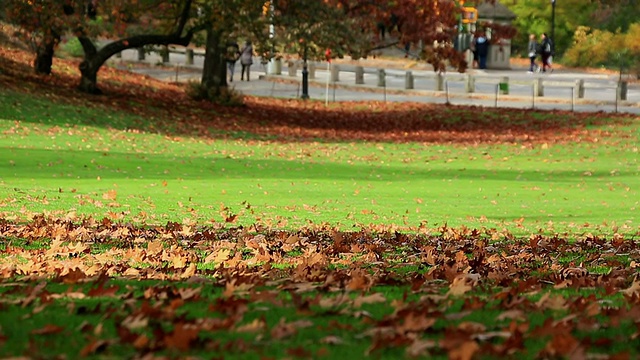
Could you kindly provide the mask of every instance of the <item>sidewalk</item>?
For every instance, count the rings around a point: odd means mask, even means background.
[[[569,69],[560,69],[551,74],[527,74],[526,69],[515,66],[510,70],[469,70],[470,74],[486,80],[475,84],[475,93],[465,93],[463,81],[447,81],[447,91],[435,91],[434,73],[430,65],[412,60],[385,58],[363,59],[354,61],[337,59],[334,63],[348,71],[340,72],[338,82],[330,83],[327,91],[328,74],[325,63],[318,63],[315,79],[309,79],[309,95],[312,100],[332,101],[408,101],[490,107],[507,107],[529,109],[558,109],[590,112],[594,111],[640,113],[640,87],[636,84],[629,84],[627,101],[616,103],[615,88],[618,79],[613,75],[587,73]],[[147,54],[144,66],[134,66],[139,63],[137,50],[125,50],[121,59],[110,60],[118,67],[166,81],[199,81],[204,57],[195,55],[193,65],[185,65],[186,59],[183,54],[170,53],[170,63],[164,63],[158,54]],[[252,67],[252,82],[239,81],[240,66],[236,66],[235,82],[228,84],[234,89],[247,95],[286,98],[300,98],[302,75],[299,69],[294,76],[289,76],[287,65],[283,64],[282,75],[267,74],[267,67],[256,58]],[[545,97],[534,97],[531,85],[518,85],[518,81],[526,83],[536,76],[544,76],[544,81],[574,81],[579,78],[591,85],[585,92],[585,98],[572,101],[572,89],[568,87],[545,87]],[[510,77],[510,95],[497,94],[495,82],[502,77]],[[358,65],[365,68],[364,84],[356,86],[354,68]],[[414,90],[404,90],[404,78],[407,71],[411,71],[414,78]],[[383,66],[387,75],[385,87],[378,86],[376,71]]]

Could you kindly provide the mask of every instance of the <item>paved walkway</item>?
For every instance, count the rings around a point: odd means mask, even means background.
[[[569,69],[557,70],[550,74],[528,74],[526,69],[515,67],[510,70],[469,70],[477,78],[474,93],[465,93],[464,82],[451,80],[446,82],[446,91],[435,91],[436,86],[433,72],[428,64],[411,61],[396,61],[392,59],[365,59],[357,61],[336,61],[342,70],[338,82],[330,83],[327,91],[328,74],[325,63],[318,64],[314,79],[309,79],[309,95],[311,99],[322,101],[410,101],[432,103],[506,107],[587,111],[624,112],[640,114],[640,84],[630,84],[626,101],[616,101],[617,77],[610,75],[581,72]],[[161,57],[156,54],[147,54],[144,63],[151,66],[134,66],[139,63],[137,50],[126,50],[120,59],[114,58],[111,62],[123,68],[167,81],[179,81],[200,80],[204,57],[195,55],[193,65],[185,65],[186,57],[182,54],[170,53],[170,63],[162,63]],[[267,67],[256,58],[252,67],[251,81],[239,81],[240,64],[236,66],[235,82],[228,84],[236,90],[249,95],[285,98],[299,98],[301,94],[301,71],[297,71],[295,76],[289,76],[287,67],[283,64],[282,75],[267,75]],[[544,97],[534,97],[530,80],[541,75],[546,83]],[[585,79],[585,99],[573,99],[573,88],[567,85],[578,79]],[[510,95],[498,94],[496,83],[503,77],[509,77]],[[357,64],[365,68],[364,85],[356,85],[354,68]],[[378,86],[376,70],[383,65],[386,69],[386,87]],[[414,90],[404,90],[406,70],[411,70],[414,80]]]

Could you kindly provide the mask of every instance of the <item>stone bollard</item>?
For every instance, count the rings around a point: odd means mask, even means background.
[[[386,85],[386,73],[384,69],[378,69],[377,73],[378,75],[378,79],[377,86],[381,87],[385,87]]]
[[[621,81],[618,83],[617,90],[617,99],[621,100],[622,101],[626,101],[627,99],[628,85],[627,81]]]
[[[504,95],[508,95],[509,93],[509,78],[507,77],[502,77],[500,80],[499,84],[499,88],[500,94]]]
[[[475,92],[475,78],[470,74],[468,74],[466,78],[465,86],[465,90],[467,93],[471,93]]]
[[[575,89],[575,93],[577,97],[577,98],[581,99],[584,98],[584,90],[585,92],[584,85],[584,80],[582,79],[578,79],[577,81],[576,79]]]
[[[288,75],[294,77],[297,75],[297,63],[294,61],[288,61],[287,66],[288,64]]]
[[[538,78],[534,80],[533,84],[534,92],[535,96],[542,97],[544,96],[544,89],[543,80],[542,78]]]
[[[339,80],[339,72],[340,70],[338,65],[336,64],[332,64],[331,67],[331,76],[330,78],[331,82],[338,82]]]
[[[138,61],[144,61],[145,59],[145,50],[142,48],[138,48]]]
[[[436,91],[444,91],[444,78],[443,74],[439,73],[436,76]]]
[[[162,58],[162,62],[165,63],[166,63],[170,62],[169,51],[169,50],[167,46],[163,46],[160,52]]]
[[[185,52],[185,61],[186,65],[193,65],[194,63],[194,50],[192,49],[186,49]]]
[[[405,89],[414,89],[414,78],[411,71],[407,71],[405,75]]]
[[[308,72],[308,78],[311,79],[315,79],[316,77],[316,66],[315,62],[308,62],[307,68]]]
[[[364,68],[361,66],[356,66],[355,69],[355,84],[360,85],[364,84]]]
[[[272,73],[269,75],[281,75],[282,73],[282,59],[271,59],[272,63]]]

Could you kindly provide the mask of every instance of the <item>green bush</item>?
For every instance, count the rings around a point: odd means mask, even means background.
[[[60,50],[62,53],[64,55],[77,58],[81,58],[84,57],[84,51],[81,44],[77,37],[73,37],[61,43]]]
[[[636,74],[640,74],[640,45],[637,40],[640,38],[640,22],[632,25],[626,33],[618,32],[614,33],[604,30],[592,29],[585,26],[580,26],[575,30],[573,45],[564,53],[563,62],[565,65],[577,67],[603,67],[620,70],[624,72],[629,71]]]

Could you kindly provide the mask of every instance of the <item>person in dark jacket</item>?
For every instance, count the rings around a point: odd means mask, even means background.
[[[238,43],[234,41],[227,42],[227,47],[225,59],[226,60],[229,80],[231,82],[233,82],[233,77],[235,69],[235,65],[240,57],[240,51]]]
[[[539,47],[539,53],[541,54],[542,64],[542,70],[544,73],[548,69],[553,72],[552,64],[553,44],[552,40],[548,37],[546,33],[542,33],[542,40]]]
[[[253,47],[251,41],[246,41],[244,46],[240,52],[241,53],[240,57],[240,61],[242,66],[241,77],[241,81],[244,80],[245,72],[246,70],[246,81],[250,81],[250,67],[253,63]]]
[[[481,32],[474,40],[476,52],[477,52],[479,67],[481,69],[486,69],[486,64],[489,48],[489,42],[486,37],[484,32]]]

